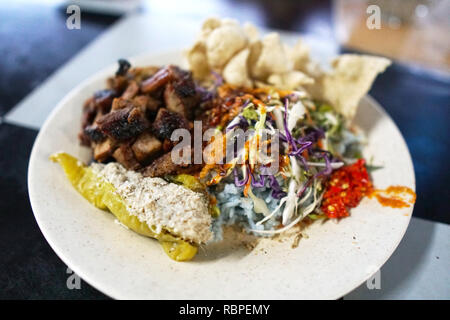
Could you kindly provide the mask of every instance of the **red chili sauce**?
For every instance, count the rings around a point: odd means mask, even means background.
[[[415,202],[416,198],[414,191],[407,187],[401,186],[391,186],[384,190],[374,190],[366,168],[364,159],[360,159],[352,165],[345,166],[335,171],[326,184],[326,188],[323,199],[321,209],[328,218],[341,218],[349,216],[349,209],[357,206],[364,196],[375,197],[382,206],[386,206],[394,208],[401,208],[408,207]]]

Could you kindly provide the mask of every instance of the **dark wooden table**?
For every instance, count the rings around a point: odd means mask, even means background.
[[[28,199],[27,186],[27,171],[28,159],[37,131],[3,122],[0,125],[0,143],[2,147],[0,159],[1,180],[0,221],[0,299],[103,299],[108,298],[83,282],[81,290],[68,290],[66,285],[67,277],[67,268],[51,249],[42,235],[34,219]],[[450,81],[448,76],[437,77],[425,71],[396,63],[377,79],[370,94],[381,103],[396,122],[405,138],[413,158],[417,182],[418,198],[413,216],[449,224],[450,218],[448,206],[450,171],[446,166],[450,156],[448,145],[450,112]],[[118,17],[83,14],[83,29],[69,36],[65,25],[66,11],[57,4],[16,4],[10,1],[0,4],[0,114],[1,118],[39,84],[116,21]],[[324,37],[324,41],[334,41],[330,1],[301,2],[297,1],[267,1],[245,0],[245,8],[259,19],[258,24],[271,28],[319,34]],[[231,13],[237,5],[237,0],[219,1]]]

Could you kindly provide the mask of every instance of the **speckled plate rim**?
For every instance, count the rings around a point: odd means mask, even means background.
[[[123,293],[116,287],[98,280],[91,272],[85,272],[83,265],[71,259],[64,248],[60,246],[57,234],[50,232],[47,227],[42,221],[42,215],[46,215],[41,209],[40,204],[36,196],[40,192],[38,184],[33,180],[35,167],[34,166],[35,159],[42,143],[42,135],[54,121],[56,116],[60,110],[65,107],[68,102],[89,84],[100,79],[104,79],[115,70],[116,66],[112,65],[96,73],[81,83],[70,92],[56,107],[49,116],[42,127],[37,137],[33,146],[30,158],[28,172],[28,184],[30,201],[37,222],[44,236],[51,247],[64,263],[85,281],[105,294],[113,298],[120,299],[137,298],[129,293]],[[318,298],[331,299],[335,299],[340,298],[354,289],[372,276],[389,258],[395,250],[406,232],[413,210],[413,205],[408,209],[409,217],[405,221],[403,230],[397,234],[396,240],[392,242],[390,248],[385,250],[383,257],[380,257],[379,262],[376,269],[362,277],[355,279],[347,286],[340,291]],[[407,165],[412,168],[411,175],[412,183],[411,187],[415,190],[415,179],[412,160],[408,148],[400,131],[386,111],[369,95],[363,98],[367,103],[385,118],[392,123],[406,150]],[[173,63],[180,63],[181,55],[181,51],[171,51],[155,55],[151,55],[143,54],[130,59],[130,61],[137,61],[153,59],[156,61],[165,60],[165,56],[175,57]],[[151,298],[158,298],[157,295]]]

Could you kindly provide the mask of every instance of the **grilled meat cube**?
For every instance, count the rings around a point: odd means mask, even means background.
[[[160,100],[151,97],[147,95],[138,95],[140,96],[136,96],[133,100],[133,104],[137,107],[142,108],[142,110],[145,110],[145,113],[148,119],[152,121],[154,120],[158,110],[161,107],[162,103]]]
[[[189,120],[193,114],[193,107],[200,102],[200,96],[197,92],[191,73],[172,65],[162,68],[154,67],[136,68],[130,69],[130,64],[125,60],[120,60],[118,69],[115,76],[108,79],[108,89],[96,92],[94,96],[85,103],[83,111],[82,128],[79,137],[82,144],[92,146],[96,160],[105,161],[112,156],[130,170],[141,167],[156,157],[162,164],[162,168],[147,169],[155,171],[154,175],[162,175],[161,172],[175,172],[192,169],[170,163],[170,151],[176,143],[169,140],[174,130],[180,128],[191,130],[193,125]],[[169,153],[165,158],[159,156],[164,153]]]
[[[133,107],[127,107],[112,112],[105,115],[96,121],[99,128],[105,135],[117,140],[125,140],[134,137],[138,135],[150,126],[148,121],[145,116],[145,112],[139,108]]]
[[[163,140],[162,144],[162,148],[164,153],[168,152],[174,147],[175,143],[176,142],[172,141],[171,140],[166,138],[166,139]]]
[[[136,170],[140,168],[140,165],[135,156],[129,144],[130,143],[122,143],[113,153],[113,157],[121,164],[126,168],[130,170]]]
[[[95,142],[99,142],[103,140],[104,140],[105,136],[99,128],[97,124],[93,124],[86,127],[83,132],[85,136],[89,138],[90,141]]]
[[[161,107],[162,103],[162,102],[156,99],[146,95],[141,95],[137,96],[132,100],[134,105],[137,107],[141,107],[147,111],[156,114],[156,111]]]
[[[170,139],[172,133],[175,129],[182,128],[189,130],[191,129],[191,125],[187,119],[181,115],[177,113],[169,111],[164,108],[160,108],[158,112],[154,122],[152,126],[152,130],[155,135],[162,140],[165,139]]]
[[[112,103],[111,112],[121,109],[127,108],[130,107],[134,107],[133,101],[125,99],[121,97],[122,98],[115,98]]]
[[[190,71],[184,70],[178,67],[179,66],[169,65],[167,68],[169,71],[171,78],[171,80],[176,81],[185,80],[190,78],[191,79],[192,79],[192,75]]]
[[[140,88],[143,93],[150,93],[155,91],[161,88],[166,85],[171,78],[171,72],[169,68],[162,68],[156,73],[151,77],[145,80],[141,83],[141,88]]]
[[[130,62],[129,62],[125,59],[118,59],[119,67],[115,74],[117,76],[123,76],[127,73],[131,66]]]
[[[144,176],[157,177],[161,177],[166,175],[173,174],[179,169],[180,165],[173,163],[172,159],[171,158],[171,152],[164,154],[158,158],[154,160],[151,164],[144,169],[143,174]]]
[[[190,94],[193,88],[195,92],[194,82],[193,81],[191,72],[183,70],[176,66],[170,65],[169,66],[162,68],[152,76],[141,83],[141,91],[144,93],[151,93],[164,86],[170,81],[178,82],[189,88],[184,90],[187,90],[185,94],[189,93]]]
[[[97,113],[94,120],[92,124],[85,127],[82,132],[89,140],[91,142],[97,143],[103,141],[106,137],[99,127],[97,123],[98,120],[103,116],[101,112],[97,112]]]
[[[102,142],[97,144],[96,142],[94,145],[94,159],[100,162],[104,162],[106,160],[112,155],[114,151],[117,146],[117,142],[109,138],[107,138]]]
[[[201,165],[183,164],[176,164],[172,161],[171,156],[171,152],[164,154],[158,158],[154,160],[151,164],[145,167],[142,171],[144,176],[153,177],[163,177],[167,175],[176,174],[191,173],[197,171],[201,169]]]
[[[172,162],[170,153],[166,153],[152,162],[150,165],[144,168],[143,173],[144,176],[155,177],[159,177],[167,175],[176,172],[178,166]]]
[[[140,108],[135,106],[131,110],[128,117],[128,121],[131,123],[140,123],[143,127],[143,129],[147,129],[150,127],[150,123],[148,121],[145,116],[145,109]]]
[[[137,160],[142,163],[148,160],[153,157],[160,152],[162,148],[162,144],[155,136],[148,132],[144,132],[138,137],[131,147]]]
[[[131,81],[126,89],[123,93],[121,97],[124,99],[131,99],[135,97],[138,94],[139,90],[139,86],[136,81]]]
[[[81,145],[84,146],[89,147],[91,145],[91,141],[89,137],[85,134],[83,130],[78,133],[78,138],[80,142]]]
[[[121,93],[125,90],[128,85],[128,79],[124,76],[114,76],[116,77],[112,77],[108,78],[107,83],[109,89],[114,90],[117,94],[117,96],[121,95]]]
[[[94,103],[98,111],[102,113],[103,114],[108,113],[111,109],[112,102],[113,100],[116,96],[116,92],[114,90],[108,89],[104,89],[106,90],[102,90],[95,92],[94,97]]]
[[[160,67],[154,66],[150,66],[146,67],[136,67],[130,70],[128,73],[129,76],[139,83],[146,79],[150,78],[152,76],[160,70]]]
[[[191,120],[193,106],[194,106],[200,102],[200,97],[197,92],[191,73],[174,66],[169,66],[171,77],[171,81],[167,85],[164,92],[164,99],[167,109],[181,114]]]
[[[183,98],[184,94],[179,94],[179,91],[176,89],[180,87],[171,83],[170,83],[166,87],[164,93],[164,99],[167,109],[174,112],[178,113],[185,117],[189,118],[191,114],[190,110],[192,105],[192,101],[196,98],[188,95]]]
[[[97,115],[97,111],[94,104],[94,99],[93,97],[85,101],[83,108],[83,109],[81,121],[81,130],[78,135],[81,144],[86,146],[90,146],[91,142],[90,137],[86,135],[84,131],[86,127],[90,126],[94,121]]]
[[[156,99],[151,97],[147,97],[149,98],[147,103],[146,108],[149,112],[153,112],[156,115],[157,110],[162,106],[162,101]]]
[[[135,97],[134,97],[132,101],[135,106],[142,109],[143,110],[145,110],[150,99],[150,97],[146,95],[139,95]]]
[[[97,114],[97,111],[94,104],[94,99],[95,98],[91,97],[84,103],[82,117],[81,122],[83,130],[86,126],[87,126],[92,124],[94,121]]]

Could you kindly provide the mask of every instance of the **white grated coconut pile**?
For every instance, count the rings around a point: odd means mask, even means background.
[[[212,239],[211,225],[212,219],[208,209],[208,202],[206,198],[203,194],[195,192],[177,184],[171,183],[159,178],[144,177],[141,173],[127,170],[121,165],[117,163],[100,164],[96,163],[91,165],[92,169],[115,187],[116,191],[123,199],[128,207],[129,214],[137,216],[140,221],[146,222],[151,229],[156,233],[160,233],[163,228],[168,229],[173,233],[180,236],[184,239],[200,244]]]

